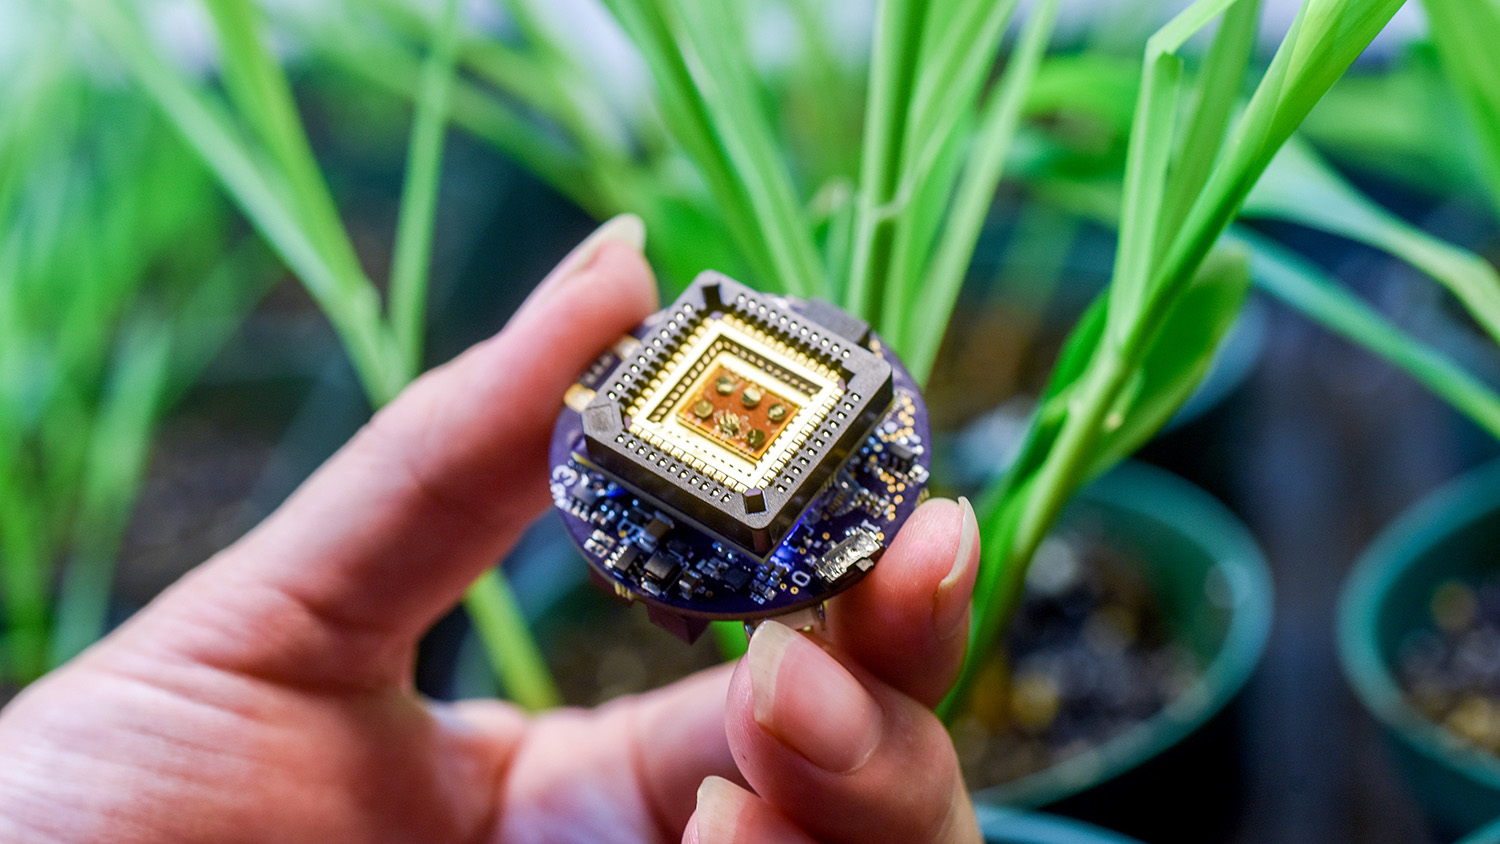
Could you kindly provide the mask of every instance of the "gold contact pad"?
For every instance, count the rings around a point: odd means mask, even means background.
[[[776,439],[788,426],[800,409],[799,405],[756,380],[719,365],[711,369],[694,390],[688,391],[675,411],[678,418],[689,428],[714,442],[756,463],[764,457]]]
[[[737,492],[769,485],[821,421],[830,414],[843,393],[837,373],[754,326],[732,316],[706,319],[672,350],[660,373],[653,377],[649,386],[626,409],[628,431]],[[769,437],[758,459],[746,455],[696,428],[680,415],[688,395],[696,402],[700,390],[713,383],[711,374],[721,367],[799,406],[796,413],[789,413],[776,438]],[[770,361],[785,374],[775,376],[748,359],[749,355]],[[748,356],[734,349],[747,350]]]

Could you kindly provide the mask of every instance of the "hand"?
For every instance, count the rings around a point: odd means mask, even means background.
[[[595,356],[654,309],[654,284],[639,249],[644,234],[635,218],[619,218],[580,246],[534,293],[503,332],[417,381],[257,529],[185,578],[107,639],[19,696],[0,716],[0,839],[9,842],[463,842],[963,842],[980,840],[950,742],[931,711],[960,664],[978,547],[972,511],[951,501],[930,501],[914,515],[869,578],[830,604],[827,642],[766,622],[738,665],[708,671],[661,690],[585,711],[561,710],[532,718],[498,701],[437,705],[414,694],[410,671],[417,639],[547,504],[547,442],[565,389]]]

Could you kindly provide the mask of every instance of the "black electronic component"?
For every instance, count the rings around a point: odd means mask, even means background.
[[[646,577],[659,584],[667,583],[673,580],[681,567],[681,563],[666,553],[659,552],[651,556],[645,565],[644,570]]]
[[[746,569],[736,566],[727,566],[719,577],[731,591],[741,592],[752,579],[752,574]]]
[[[615,571],[628,574],[632,571],[636,563],[642,552],[640,548],[633,544],[629,544],[624,547],[619,555],[611,566]]]
[[[587,508],[592,507],[598,498],[598,493],[586,485],[578,485],[571,489],[569,495],[576,507]]]

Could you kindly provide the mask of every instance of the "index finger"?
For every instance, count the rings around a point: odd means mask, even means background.
[[[283,668],[324,679],[346,669],[372,672],[381,681],[405,675],[409,649],[424,629],[454,604],[479,573],[497,561],[547,502],[547,443],[566,390],[591,361],[655,308],[653,275],[639,252],[644,233],[638,218],[623,217],[605,225],[562,262],[500,333],[419,379],[376,417],[256,530],[179,586],[171,600],[178,616],[227,635],[194,638],[193,645],[248,669],[278,675]]]

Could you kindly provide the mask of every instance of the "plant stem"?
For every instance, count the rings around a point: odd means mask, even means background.
[[[412,128],[405,182],[400,207],[390,283],[390,317],[396,344],[401,350],[407,381],[421,371],[427,295],[429,284],[433,234],[447,120],[458,42],[458,0],[446,0],[429,59],[425,67]]]
[[[468,590],[465,597],[465,607],[483,643],[493,671],[508,698],[522,707],[535,711],[559,705],[561,696],[527,626],[524,614],[504,578],[496,568],[484,573]]]
[[[1018,604],[1028,563],[1093,462],[1093,447],[1108,422],[1109,413],[1134,372],[1126,356],[1115,353],[1107,343],[1099,345],[1087,379],[1070,399],[1061,433],[1048,450],[1044,464],[1025,489],[1010,489],[1000,496],[980,503],[983,512],[981,536],[986,537],[974,599],[976,611],[964,667],[956,684],[938,711],[947,715],[966,696],[981,661],[991,657],[996,641]]]
[[[883,276],[894,234],[891,204],[899,182],[900,139],[903,135],[911,91],[915,83],[916,59],[922,40],[922,26],[926,18],[923,3],[912,0],[881,0],[877,8],[855,214],[849,278],[844,293],[843,305],[875,325],[882,325],[882,291],[876,281]]]
[[[721,655],[726,660],[737,659],[745,654],[748,648],[745,624],[738,621],[718,621],[710,624],[710,630],[715,640]]]
[[[948,220],[926,272],[926,290],[907,317],[906,343],[903,349],[909,367],[920,383],[925,383],[935,361],[943,332],[933,328],[946,323],[952,313],[998,185],[1019,124],[1021,108],[1033,84],[1055,24],[1059,0],[1042,0],[1032,11],[1004,75],[982,110],[974,147],[958,185]]]

